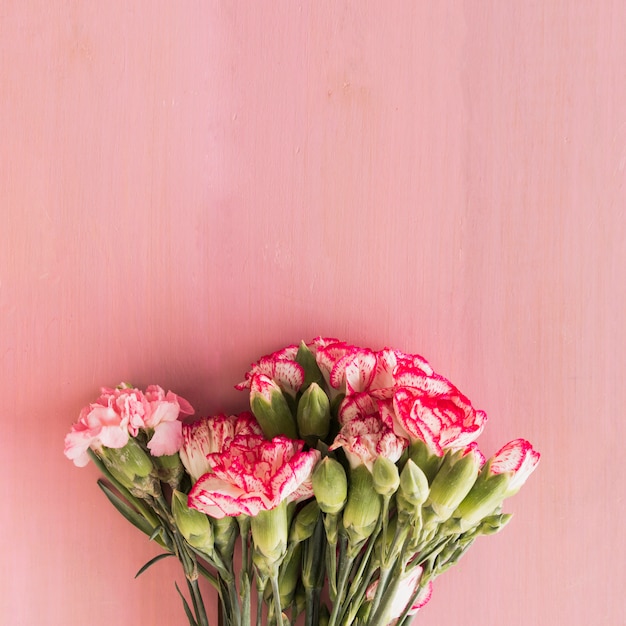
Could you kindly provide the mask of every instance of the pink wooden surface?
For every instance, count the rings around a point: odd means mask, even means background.
[[[8,626],[184,623],[172,580],[177,568],[165,561],[135,581],[132,575],[157,550],[117,515],[95,486],[96,469],[77,470],[62,456],[62,436],[101,384],[158,382],[188,397],[202,413],[243,408],[244,398],[232,389],[251,360],[284,344],[328,333],[375,347],[388,345],[424,354],[492,417],[482,443],[488,454],[516,435],[530,438],[544,455],[539,470],[507,509],[517,515],[503,534],[478,542],[459,567],[438,580],[432,602],[418,615],[418,624],[488,626],[626,624],[624,515],[625,357],[626,4],[620,0],[593,2],[448,1],[444,2],[46,2],[33,0],[0,4],[0,340],[2,503],[0,621]]]

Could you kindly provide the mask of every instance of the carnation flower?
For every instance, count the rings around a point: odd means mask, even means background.
[[[304,371],[301,365],[296,362],[295,359],[298,349],[294,344],[281,350],[265,356],[260,359],[257,363],[252,364],[251,369],[245,376],[245,380],[236,386],[237,390],[250,389],[252,380],[256,375],[263,375],[272,380],[280,387],[282,391],[294,397],[304,382]]]
[[[499,450],[491,461],[489,468],[490,473],[494,475],[503,474],[509,474],[510,479],[505,497],[509,497],[517,493],[538,465],[540,458],[540,454],[533,448],[531,443],[523,439],[517,439],[508,443]]]
[[[352,468],[362,465],[366,466],[371,472],[376,458],[382,456],[395,463],[408,445],[408,440],[397,436],[392,430],[382,422],[379,416],[371,415],[362,417],[357,417],[345,423],[329,449],[334,450],[342,447]]]
[[[482,411],[476,411],[467,398],[458,391],[451,383],[441,376],[412,375],[403,375],[410,386],[396,388],[393,393],[393,413],[391,413],[394,431],[399,435],[406,436],[412,441],[419,439],[425,442],[431,451],[439,456],[443,455],[446,449],[455,450],[465,448],[481,434],[487,419],[486,414]]]
[[[81,410],[78,422],[74,424],[65,439],[65,455],[78,466],[85,466],[89,459],[87,452],[89,448],[97,450],[104,446],[110,448],[123,448],[127,443],[130,436],[135,437],[141,429],[155,432],[147,446],[154,456],[173,454],[178,450],[182,441],[178,418],[180,414],[190,415],[195,411],[186,400],[168,390],[167,395],[162,388],[155,385],[149,386],[145,393],[127,384],[123,384],[115,388],[103,387],[99,398]]]
[[[388,626],[394,626],[399,618],[403,613],[407,604],[416,592],[423,570],[421,566],[414,566],[408,573],[404,575],[393,599],[386,612],[389,619]],[[432,595],[432,581],[429,581],[419,592],[408,611],[408,615],[413,615],[431,599]],[[377,579],[367,587],[366,598],[371,601],[375,596],[379,581]]]
[[[211,454],[207,458],[213,472],[201,476],[189,493],[189,505],[213,517],[245,515],[254,516],[260,511],[272,509],[285,500],[296,501],[313,496],[311,474],[321,455],[317,450],[303,451],[304,442],[291,440],[283,436],[276,437],[270,441],[265,440],[260,434],[237,435],[223,451]]]
[[[211,471],[211,467],[207,458],[208,455],[227,449],[234,438],[239,435],[262,435],[261,428],[251,413],[245,412],[241,414],[229,416],[222,414],[215,416],[202,418],[194,422],[182,425],[182,444],[179,452],[182,463],[192,479],[194,483],[204,474]]]

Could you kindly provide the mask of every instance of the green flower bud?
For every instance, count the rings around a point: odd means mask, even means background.
[[[262,557],[262,563],[265,567],[264,571],[270,575],[275,571],[286,553],[288,537],[288,527],[286,503],[284,501],[275,508],[268,510],[262,510],[255,516],[250,518],[250,524],[255,551]]]
[[[313,533],[320,515],[320,509],[316,500],[312,500],[305,505],[298,513],[292,523],[289,540],[290,542],[299,543],[311,537]]]
[[[409,458],[423,471],[427,478],[430,485],[442,462],[442,458],[433,453],[424,442],[420,440],[416,440],[409,446]]]
[[[448,519],[469,492],[475,482],[484,457],[472,449],[468,452],[460,451],[446,455],[442,465],[431,483],[429,498],[426,505],[431,507],[440,522]]]
[[[171,455],[165,455],[158,457],[153,457],[158,476],[161,481],[170,485],[174,489],[178,488],[184,474],[184,469],[178,453]]]
[[[343,508],[347,499],[347,479],[345,471],[342,465],[336,460],[329,457],[325,457],[317,465],[312,475],[312,484],[315,497],[322,512],[334,514],[339,513]]]
[[[217,519],[213,519],[214,544],[224,561],[228,562],[232,561],[234,545],[239,531],[239,527],[234,517],[227,516]]]
[[[157,496],[161,493],[155,470],[151,458],[133,438],[129,438],[128,442],[122,449],[102,447],[99,454],[111,474],[134,495],[138,497],[145,497],[146,495]]]
[[[366,466],[362,465],[352,469],[350,476],[350,486],[348,492],[348,499],[343,512],[343,525],[354,548],[369,537],[375,529],[381,512],[381,497],[375,492],[373,478]]]
[[[380,456],[375,459],[372,472],[374,487],[377,493],[383,496],[389,497],[395,493],[399,487],[400,481],[399,472],[397,466],[392,461],[385,457]]]
[[[427,477],[423,472],[410,458],[405,465],[400,475],[400,482],[397,495],[397,500],[398,510],[412,517],[416,514],[428,497],[429,490]]]
[[[323,439],[328,435],[331,415],[329,398],[317,383],[313,382],[304,393],[300,399],[297,410],[297,423],[300,436],[310,444],[315,443],[317,438]]]
[[[302,547],[299,543],[295,548],[290,557],[288,562],[282,565],[279,577],[279,587],[281,606],[288,607],[292,603],[301,571],[301,565]]]
[[[305,376],[301,391],[305,391],[312,383],[322,383],[323,379],[322,373],[317,363],[314,355],[304,342],[302,341],[298,349],[295,359],[298,364],[304,369]]]
[[[255,375],[251,383],[250,405],[252,411],[260,425],[266,438],[271,439],[280,435],[284,435],[292,439],[298,439],[295,422],[287,401],[280,388],[273,380],[263,375]]]
[[[509,487],[510,478],[509,474],[490,474],[489,469],[489,461],[482,470],[472,488],[454,512],[452,517],[461,518],[461,524],[464,531],[469,529],[476,525],[485,517],[493,513],[502,503]]]
[[[171,510],[177,526],[182,535],[188,542],[192,546],[196,548],[205,554],[210,555],[213,551],[214,547],[213,532],[210,522],[207,516],[199,511],[188,507],[187,502],[187,495],[174,489],[172,495]]]
[[[484,517],[483,519],[477,528],[477,534],[484,535],[489,535],[496,534],[506,526],[512,518],[512,514],[498,514]]]

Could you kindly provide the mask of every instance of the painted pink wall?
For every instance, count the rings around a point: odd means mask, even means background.
[[[486,626],[626,624],[624,516],[626,233],[626,4],[620,0],[592,2],[443,1],[439,2],[50,2],[3,2],[0,11],[0,368],[3,525],[0,534],[0,622],[6,626],[144,624],[182,624],[183,616],[172,582],[177,567],[164,561],[135,581],[132,575],[156,550],[110,508],[95,485],[96,469],[77,470],[62,456],[62,436],[101,384],[157,382],[190,398],[202,413],[243,408],[244,399],[232,387],[255,357],[298,339],[327,333],[376,347],[388,345],[424,354],[492,417],[482,443],[488,455],[514,436],[529,437],[544,454],[539,470],[509,508],[517,516],[503,534],[478,543],[458,568],[438,580],[432,602],[419,614],[418,624]]]

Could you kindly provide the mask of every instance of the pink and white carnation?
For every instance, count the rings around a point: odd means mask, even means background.
[[[227,447],[220,452],[209,454],[207,458],[212,471],[200,477],[189,494],[188,505],[215,518],[241,515],[256,516],[260,511],[273,509],[283,501],[299,501],[313,496],[311,474],[321,455],[317,450],[303,451],[304,442],[291,440],[283,436],[278,436],[269,441],[257,434],[240,435],[233,439]]]
[[[245,380],[237,385],[236,390],[250,389],[253,378],[258,375],[262,375],[274,381],[280,388],[284,392],[294,397],[304,382],[304,370],[300,364],[295,361],[299,346],[291,345],[283,349],[263,357],[256,363],[252,364],[251,369],[245,376]]]
[[[382,455],[394,463],[398,461],[404,450],[408,445],[408,440],[395,434],[392,429],[385,425],[378,415],[366,415],[368,416],[357,417],[346,422],[330,447],[330,450],[343,449],[352,469],[364,464],[371,473],[376,458]]]
[[[228,448],[233,440],[240,435],[248,435],[252,434],[262,436],[262,430],[253,415],[249,411],[236,415],[228,416],[224,414],[203,418],[191,423],[182,424],[182,444],[179,452],[181,460],[184,466],[194,483],[203,475],[212,471],[207,457],[211,454],[217,453]]]
[[[370,394],[366,392],[362,392],[353,394],[344,398],[341,403],[338,412],[338,421],[342,426],[356,418],[371,415],[375,415],[379,413],[380,406],[381,402],[375,398]]]
[[[484,429],[487,418],[485,412],[475,410],[468,399],[446,379],[437,375],[432,376],[420,375],[412,372],[403,374],[400,380],[410,386],[394,388],[393,393],[393,412],[388,414],[392,421],[391,426],[398,435],[407,437],[412,441],[419,439],[425,442],[431,451],[441,457],[447,449],[457,450],[464,448],[477,439]]]
[[[74,424],[65,439],[64,454],[78,466],[85,466],[89,459],[87,452],[90,448],[98,451],[103,446],[110,448],[123,448],[128,442],[130,436],[135,437],[140,430],[155,431],[148,447],[154,456],[176,453],[181,442],[179,414],[191,414],[194,410],[187,401],[171,392],[165,393],[159,386],[149,386],[145,393],[128,385],[121,385],[116,388],[103,387],[99,398],[81,410],[78,422]],[[157,434],[156,442],[152,443]]]
[[[533,449],[532,444],[523,439],[517,439],[508,443],[499,450],[490,461],[489,470],[490,475],[495,475],[509,473],[512,477],[509,483],[505,497],[509,497],[517,493],[538,465],[540,458],[540,453]]]
[[[370,387],[373,390],[390,389],[400,384],[399,380],[401,376],[408,372],[419,373],[423,375],[432,376],[434,371],[427,361],[419,355],[408,354],[400,351],[388,348],[384,348],[383,350],[376,352],[377,365],[375,374]]]
[[[422,566],[415,566],[406,574],[405,574],[388,611],[390,621],[388,626],[394,626],[399,618],[404,612],[406,606],[416,592],[423,570]],[[432,598],[432,581],[429,581],[419,592],[412,604],[407,614],[412,616]],[[379,582],[380,581],[376,580],[369,585],[366,591],[366,598],[371,601],[374,599]]]
[[[368,390],[376,372],[376,356],[370,349],[363,349],[341,341],[318,338],[308,347],[314,352],[317,364],[331,390],[348,395]]]

